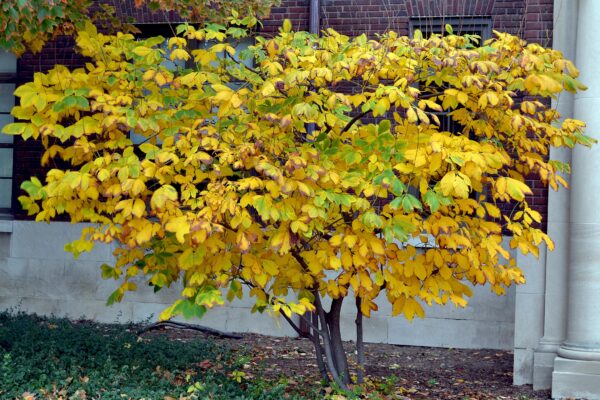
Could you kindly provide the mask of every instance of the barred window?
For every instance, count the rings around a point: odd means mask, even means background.
[[[0,50],[0,131],[6,125],[13,122],[13,118],[10,113],[14,105],[14,94],[17,68],[16,57],[11,53]],[[12,206],[13,166],[13,136],[0,133],[0,217],[10,215]]]
[[[409,25],[411,37],[416,30],[422,31],[423,37],[428,37],[434,34],[446,34],[445,26],[448,25],[452,26],[453,33],[457,35],[475,35],[480,37],[480,44],[486,40],[491,38],[492,28],[492,21],[491,17],[471,17],[467,16],[461,17],[430,17],[425,16],[410,18]],[[447,112],[432,112],[437,115],[440,121],[440,131],[446,131],[456,133],[462,132],[463,126],[452,119]]]

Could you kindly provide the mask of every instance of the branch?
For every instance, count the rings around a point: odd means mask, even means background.
[[[304,336],[305,335],[292,319],[282,312],[283,313],[280,313],[288,323],[300,337]]]
[[[347,131],[360,119],[369,113],[372,110],[369,110],[362,112],[350,120],[342,130],[340,133],[343,133]]]
[[[309,319],[307,318],[303,315],[299,315],[300,318],[310,327],[321,336],[324,337],[324,333]],[[308,338],[312,340],[312,335],[311,334]]]
[[[265,80],[266,78],[260,72],[260,71],[247,65],[240,60],[236,60],[232,55],[225,51],[224,53],[226,57],[230,59],[238,65],[243,67],[249,71],[259,76],[261,79]],[[232,74],[228,74],[234,78],[235,78]]]
[[[186,323],[177,322],[168,320],[169,321],[162,321],[150,324],[139,330],[136,335],[140,336],[149,331],[159,329],[163,327],[168,327],[176,329],[193,330],[202,332],[206,334],[216,336],[221,338],[242,339],[243,336],[231,333],[224,332],[211,328],[203,326],[190,324]]]
[[[305,335],[295,322],[293,322],[285,313],[281,312],[280,313],[288,323],[296,332],[301,337]],[[321,336],[323,336],[323,334],[312,322],[302,315],[297,315],[302,319]],[[246,280],[240,277],[239,279],[246,285],[251,288],[258,288],[253,283]],[[269,297],[269,302],[272,306],[274,304],[273,297],[267,295],[267,294],[263,289],[263,293]],[[313,340],[313,335],[309,335],[309,339]],[[258,289],[262,290],[261,288]]]

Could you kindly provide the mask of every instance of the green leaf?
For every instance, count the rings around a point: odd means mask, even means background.
[[[381,135],[381,134],[389,132],[391,128],[391,123],[388,119],[381,121],[378,126],[378,134]]]
[[[197,304],[194,300],[179,300],[173,309],[173,315],[181,314],[184,318],[188,319],[195,318],[201,318],[206,313],[207,309],[205,306]]]
[[[390,207],[394,210],[398,209],[402,204],[403,198],[403,197],[397,197],[389,203]]]
[[[359,163],[362,161],[362,157],[360,153],[359,152],[352,150],[348,150],[350,151],[345,152],[343,158],[346,163],[350,165]]]
[[[20,122],[16,122],[18,123],[10,123],[6,125],[2,128],[2,133],[10,135],[20,135],[25,129],[29,124]]]
[[[369,212],[364,213],[362,217],[362,223],[366,226],[370,228],[381,228],[383,225],[383,218],[374,212],[369,211]]]
[[[107,305],[109,306],[112,305],[116,302],[120,302],[123,298],[123,292],[121,288],[120,288],[116,290],[108,297],[106,304]]]
[[[221,291],[215,287],[208,286],[200,288],[200,289],[195,299],[195,303],[200,306],[212,307],[216,304],[220,305],[224,304]]]
[[[402,199],[402,205],[404,212],[408,213],[411,212],[416,208],[417,209],[422,209],[421,203],[414,196],[410,194],[406,194]]]
[[[64,10],[62,7],[58,6],[54,6],[50,8],[50,13],[52,17],[59,18],[63,18],[64,16]]]
[[[440,206],[440,202],[437,193],[432,190],[428,190],[425,195],[424,197],[425,205],[426,203],[432,212],[436,212],[439,208]]]
[[[40,191],[42,188],[42,183],[36,177],[32,177],[31,180],[25,181],[21,184],[20,188],[27,192],[28,195],[34,198],[38,198]]]
[[[64,246],[64,250],[72,253],[74,258],[77,259],[82,252],[89,252],[93,249],[94,243],[88,240],[80,239],[68,243]]]
[[[102,277],[104,279],[116,279],[120,276],[114,267],[107,264],[103,264],[101,265]]]

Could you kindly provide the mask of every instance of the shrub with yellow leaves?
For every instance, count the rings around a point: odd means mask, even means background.
[[[108,302],[119,301],[127,291],[136,289],[133,279],[142,274],[156,290],[180,281],[183,297],[163,312],[160,318],[202,316],[209,307],[241,296],[246,285],[258,311],[284,317],[297,329],[294,313],[309,325],[322,375],[345,388],[351,379],[341,342],[340,311],[345,297],[356,298],[359,354],[362,350],[362,315],[369,317],[381,301],[389,302],[395,315],[424,317],[424,305],[453,303],[464,308],[472,284],[488,284],[499,295],[511,284],[525,282],[521,271],[502,244],[503,229],[511,232],[510,246],[537,255],[540,243],[553,247],[550,238],[536,225],[542,217],[528,205],[526,196],[532,192],[523,177],[534,176],[554,189],[566,184],[559,174],[568,172],[568,165],[547,158],[550,146],[591,145],[580,121],[564,120],[542,100],[582,88],[574,66],[558,52],[501,32],[480,46],[472,36],[402,37],[391,31],[372,40],[363,35],[352,39],[329,29],[321,36],[293,31],[288,20],[275,38],[256,37],[255,45],[238,53],[234,42],[246,35],[234,22],[228,27],[212,24],[200,29],[187,24],[178,28],[179,37],[137,40],[131,35],[101,35],[90,25],[78,34],[77,45],[90,60],[85,69],[68,70],[60,65],[16,90],[20,103],[11,113],[21,121],[7,126],[5,132],[43,143],[43,164],[57,157],[70,168],[51,168],[43,181],[34,177],[23,185],[22,206],[42,222],[66,213],[73,222],[93,222],[68,249],[75,254],[90,250],[94,242],[118,244],[115,264],[103,266],[103,276],[122,282]],[[440,127],[438,112],[445,112],[463,128],[451,133]],[[169,70],[164,60],[181,60],[185,67]],[[512,201],[514,210],[508,214],[499,204]],[[206,44],[198,49],[190,45],[198,40]],[[323,306],[323,297],[331,298],[331,307]],[[133,143],[132,132],[144,140]]]

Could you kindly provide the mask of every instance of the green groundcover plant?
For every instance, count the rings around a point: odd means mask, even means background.
[[[100,399],[104,400],[143,399],[190,399],[241,400],[251,399],[270,400],[299,397],[285,393],[285,386],[256,379],[249,382],[241,371],[247,359],[244,355],[209,340],[197,340],[185,342],[159,337],[140,339],[136,334],[136,326],[125,327],[117,325],[102,325],[83,322],[72,322],[62,319],[0,313],[0,399]]]

